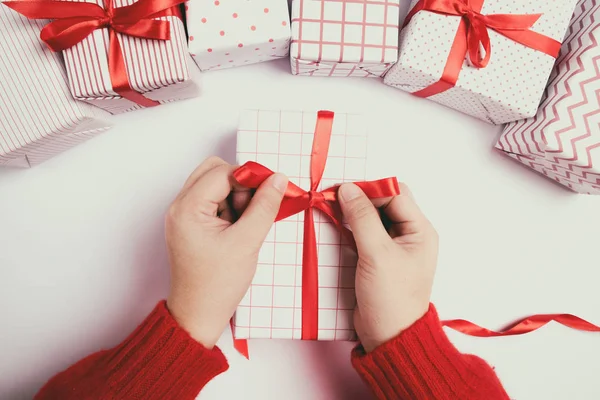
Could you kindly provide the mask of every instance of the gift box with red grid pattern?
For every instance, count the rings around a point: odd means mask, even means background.
[[[399,0],[349,0],[333,1],[311,0],[294,0],[292,4],[292,45],[290,51],[292,72],[297,75],[320,76],[330,76],[381,77],[397,61],[398,49],[399,15]]]
[[[304,215],[300,213],[277,222],[273,227],[260,251],[257,271],[251,286],[238,308],[233,321],[234,334],[237,339],[262,338],[301,339],[303,335],[302,328],[303,257]],[[240,165],[253,160],[273,170],[286,174],[291,182],[308,191],[310,187],[311,165],[311,155],[317,118],[317,112],[254,111],[245,111],[241,117],[237,139],[237,160]],[[356,254],[352,246],[334,223],[318,210],[314,210],[315,228],[318,257],[318,335],[315,340],[351,340],[355,338],[352,315],[355,305],[354,282],[356,263]],[[323,176],[317,191],[345,182],[363,181],[366,177],[367,136],[364,120],[360,115],[336,113],[331,132],[329,152]]]

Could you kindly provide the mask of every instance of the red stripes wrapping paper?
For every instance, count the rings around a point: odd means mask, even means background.
[[[190,68],[192,61],[188,54],[186,33],[183,21],[174,15],[155,19],[170,21],[170,41],[141,39],[117,33],[121,45],[131,87],[148,98],[163,103],[195,97],[199,94],[198,83],[199,73],[195,67]],[[123,98],[113,91],[108,64],[108,52],[109,34],[108,29],[104,28],[95,31],[85,39],[71,48],[63,51],[71,90],[75,98],[89,102],[114,114],[135,110],[143,107]],[[136,0],[114,0],[115,7],[127,6],[137,2]],[[103,0],[85,0],[85,2],[97,4],[103,7]]]
[[[287,1],[277,0],[254,0],[252,1],[197,1],[188,3],[187,18],[187,23],[189,35],[189,48],[194,60],[201,70],[213,70],[240,66],[287,57],[289,53],[290,39],[290,21]]]
[[[578,5],[556,66],[552,75],[539,111],[535,117],[509,124],[505,128],[496,146],[498,150],[540,173],[579,193],[592,194],[600,194],[600,11],[600,0],[581,0]]]
[[[400,52],[398,61],[385,77],[385,84],[416,94],[441,82],[448,81],[448,65],[453,64],[458,70],[458,78],[454,85],[439,91],[421,96],[493,124],[501,124],[530,117],[535,115],[555,61],[554,57],[510,39],[489,27],[493,23],[487,22],[478,33],[472,23],[467,21],[468,16],[448,15],[422,10],[415,14],[402,31],[400,37]],[[562,42],[577,0],[470,0],[470,6],[482,6],[480,14],[487,16],[495,14],[520,15],[542,14],[530,29],[535,34],[540,34],[556,42]],[[459,28],[466,23],[471,32],[482,36],[489,35],[491,49],[489,63],[483,68],[476,68],[471,61],[461,56],[456,63],[449,61],[456,55],[454,51],[468,44],[467,35]],[[413,0],[411,8],[417,6],[421,0]],[[445,3],[465,3],[455,0],[449,0]],[[536,45],[543,40],[534,39],[532,45]]]
[[[69,91],[65,68],[60,54],[53,53],[39,38],[40,31],[48,21],[40,20],[29,20],[8,8],[0,5],[0,166],[26,167],[37,164],[99,133],[106,131],[110,126],[106,119],[110,115],[83,102],[76,102]]]
[[[302,284],[303,228],[304,215],[300,213],[276,223],[267,238],[260,252],[257,271],[251,286],[238,308],[233,321],[234,336],[238,339],[259,338],[302,339]],[[242,112],[237,138],[237,161],[240,165],[250,161],[258,162],[272,170],[287,174],[291,181],[306,190],[310,189],[310,173],[311,154],[317,116],[317,112],[251,111]],[[355,305],[354,284],[356,255],[351,246],[333,223],[315,209],[315,227],[318,246],[318,297],[318,340],[356,340],[352,316]],[[366,174],[366,128],[364,119],[360,115],[335,113],[328,158],[319,191],[343,182],[363,181]]]
[[[292,73],[298,75],[347,77],[381,77],[398,58],[399,7],[400,0],[337,0],[333,1],[313,0],[294,0],[292,4],[292,45],[290,51]]]

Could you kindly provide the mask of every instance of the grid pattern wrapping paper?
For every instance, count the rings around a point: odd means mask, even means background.
[[[48,21],[31,21],[0,3],[0,166],[28,167],[39,163],[91,137],[108,129],[110,125],[104,119],[108,114],[87,104],[75,101],[69,91],[65,69],[60,54],[53,53],[39,40],[40,30]]]
[[[496,146],[502,152],[554,180],[577,192],[589,194],[600,194],[600,45],[600,4],[595,0],[581,0],[577,8],[547,89],[545,96],[539,111],[535,117],[509,124],[505,128]]]
[[[303,213],[275,223],[260,252],[256,275],[234,318],[234,336],[239,339],[260,338],[300,339],[302,330],[302,285]],[[317,112],[258,111],[254,110],[242,113],[238,134],[237,160],[240,164],[250,161],[256,161],[275,171],[287,174],[291,181],[304,189],[310,188],[310,162]],[[319,285],[318,340],[354,340],[353,315],[355,304],[354,285],[356,262],[356,254],[339,230],[317,210],[314,210],[319,264],[318,271]],[[366,127],[363,119],[360,115],[336,113],[333,126],[328,159],[319,191],[340,183],[365,180],[367,144]]]
[[[300,75],[319,76],[330,76],[381,77],[397,59],[398,53],[399,9],[399,0],[341,0],[337,1],[325,0],[294,0],[292,4],[292,46],[290,51],[292,73]]]
[[[187,49],[187,39],[183,21],[174,15],[158,18],[170,22],[170,40],[149,40],[117,33],[122,49],[130,85],[137,92],[144,94],[147,98],[163,103],[195,97],[199,94],[198,83],[199,72],[189,66],[191,62]],[[108,53],[109,33],[107,28],[96,30],[81,42],[63,52],[68,74],[71,91],[76,99],[87,101],[114,114],[135,110],[143,107],[123,98],[113,90],[108,63]],[[137,2],[137,0],[114,0],[115,7],[123,7]],[[103,8],[103,0],[85,0],[85,2],[97,4]]]
[[[189,35],[189,48],[195,62],[201,70],[213,70],[240,66],[287,57],[289,53],[290,37],[290,23],[287,0],[263,0],[241,1],[226,0],[224,1],[193,1],[188,3],[187,19]]]
[[[501,124],[533,116],[536,112],[555,61],[553,57],[513,41],[491,29],[487,29],[491,40],[491,60],[485,68],[475,68],[465,58],[456,86],[428,98],[431,100],[493,124]],[[400,37],[400,53],[398,61],[385,77],[384,83],[412,93],[420,91],[440,80],[456,36],[461,17],[437,14],[429,11],[422,11],[417,13],[402,31]],[[562,42],[577,0],[484,0],[482,14],[543,14],[533,26],[532,30],[556,40]],[[419,0],[413,0],[413,8]]]

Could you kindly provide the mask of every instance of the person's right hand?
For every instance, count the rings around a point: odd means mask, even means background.
[[[354,318],[355,328],[365,351],[370,352],[379,346],[395,337],[413,324],[427,312],[436,268],[438,251],[438,236],[436,231],[415,203],[406,185],[401,185],[401,195],[372,202],[355,184],[343,184],[339,190],[339,199],[343,213],[353,232],[357,246],[359,258],[356,275],[356,287],[357,305]]]

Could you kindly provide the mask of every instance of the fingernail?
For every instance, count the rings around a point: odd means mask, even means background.
[[[285,193],[287,188],[288,183],[288,179],[285,175],[278,173],[276,173],[273,177],[271,182],[273,186],[277,190],[282,193]]]
[[[345,184],[340,187],[339,192],[340,195],[343,200],[347,202],[352,200],[360,196],[361,193],[359,187],[353,184]]]

